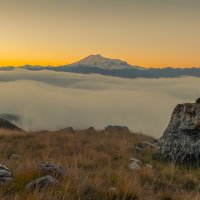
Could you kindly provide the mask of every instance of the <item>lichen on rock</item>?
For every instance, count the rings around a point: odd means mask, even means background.
[[[175,108],[172,114],[170,122],[163,135],[158,142],[158,147],[157,154],[160,158],[178,163],[193,164],[191,163],[200,164],[200,105],[197,101],[196,103],[192,103],[178,104]]]

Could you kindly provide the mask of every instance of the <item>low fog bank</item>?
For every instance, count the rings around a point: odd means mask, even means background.
[[[98,129],[102,129],[107,125],[126,125],[133,131],[141,132],[156,137],[161,136],[169,121],[171,113],[176,104],[186,102],[193,102],[200,94],[200,79],[191,77],[164,79],[134,79],[136,80],[108,77],[97,75],[84,75],[68,73],[43,71],[38,72],[34,72],[23,70],[17,70],[8,72],[4,71],[0,72],[0,113],[19,114],[22,118],[20,126],[27,130],[41,130],[46,129],[51,130],[55,130],[71,126],[77,129],[87,128],[93,126]]]

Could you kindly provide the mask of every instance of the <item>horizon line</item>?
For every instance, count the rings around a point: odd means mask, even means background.
[[[94,53],[87,56],[82,56],[82,58],[78,58],[75,60],[70,62],[69,60],[68,62],[61,64],[63,63],[55,64],[57,62],[52,61],[53,64],[48,64],[48,61],[47,62],[43,60],[42,60],[38,62],[44,63],[46,62],[47,64],[29,64],[28,65],[29,61],[24,62],[26,63],[20,62],[23,63],[18,65],[16,64],[12,65],[8,64],[5,64],[1,65],[0,63],[0,68],[9,67],[16,67],[14,68],[27,66],[34,67],[38,66],[41,67],[57,67],[66,66],[66,67],[70,65],[75,64],[83,60],[88,58],[89,57],[94,56],[99,56],[105,59],[115,60],[119,60],[123,62],[125,62],[132,67],[139,67],[147,69],[157,69],[172,68],[179,69],[177,68],[183,69],[196,68],[200,68],[200,66],[196,65],[181,67],[181,65],[179,66],[178,67],[175,63],[175,66],[171,65],[158,65],[160,64],[154,66],[150,64],[152,66],[150,67],[147,63],[144,67],[144,65],[130,64],[130,62],[126,61],[126,59],[115,58],[111,58],[106,56],[102,56],[102,54],[94,54]],[[34,60],[33,60],[29,62],[32,63],[34,63]]]
[[[56,67],[61,67],[65,66],[66,67],[71,67],[68,65],[72,65],[70,64],[53,65],[46,65],[34,64],[36,65],[29,64],[26,64],[22,65],[9,65],[1,66],[0,64],[0,68],[21,68],[26,66],[31,67],[42,67],[40,68],[44,67],[44,68],[49,67],[58,68]],[[165,69],[169,68],[176,69],[192,69],[197,68],[195,69],[200,69],[200,65],[198,68],[198,66],[184,67],[175,67],[171,66],[157,67],[146,67],[139,65],[131,65],[131,67],[139,67],[147,69]],[[89,66],[92,67],[96,67],[94,66]],[[97,66],[96,68],[98,68]]]

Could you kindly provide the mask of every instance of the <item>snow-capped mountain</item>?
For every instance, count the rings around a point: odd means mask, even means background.
[[[129,65],[128,63],[119,59],[114,59],[106,58],[102,56],[99,54],[95,55],[91,55],[79,61],[69,65],[67,65],[71,67],[74,66],[82,66],[86,67],[86,66],[90,67],[94,67],[99,68],[105,70],[111,70],[128,69],[136,68],[138,69],[142,69],[142,67],[138,67]]]
[[[118,59],[114,59],[106,58],[98,54],[96,55],[91,55],[77,62],[71,64],[58,66],[57,67],[51,66],[37,66],[39,65],[33,66],[27,65],[19,67],[19,69],[23,69],[31,71],[49,70],[53,71],[62,72],[66,72],[82,74],[100,74],[100,75],[117,77],[126,78],[139,78],[137,77],[144,78],[165,78],[187,76],[200,77],[200,67],[186,68],[175,68],[171,67],[161,68],[145,68],[137,66],[133,66],[124,61]],[[12,66],[6,67],[0,67],[0,71],[9,71],[17,69]]]

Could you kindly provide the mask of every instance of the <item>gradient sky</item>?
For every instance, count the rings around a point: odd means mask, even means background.
[[[131,65],[138,65],[146,67],[164,67],[168,66],[179,67],[191,67],[195,66],[200,67],[200,0],[0,0],[0,66],[13,65],[35,64],[46,65],[55,65],[68,64],[78,60],[91,54],[101,54],[106,57],[117,58],[128,61]]]

